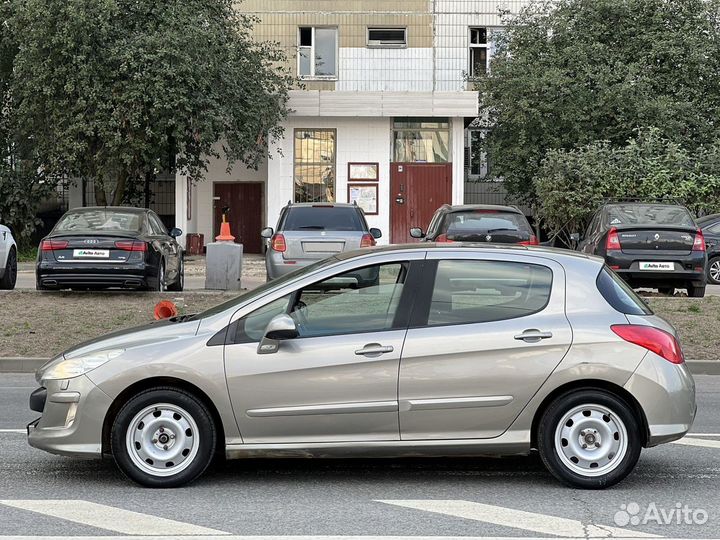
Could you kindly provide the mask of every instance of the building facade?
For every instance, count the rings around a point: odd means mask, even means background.
[[[381,242],[408,242],[410,227],[426,227],[434,210],[445,203],[460,204],[466,201],[466,182],[480,180],[485,171],[484,165],[472,148],[482,133],[473,129],[479,98],[468,79],[486,72],[493,52],[493,35],[501,30],[501,11],[517,12],[528,1],[524,0],[244,0],[238,8],[259,18],[254,31],[258,39],[276,41],[287,53],[287,67],[298,76],[298,87],[290,92],[290,114],[284,123],[284,137],[270,145],[267,158],[258,170],[250,170],[240,163],[229,168],[223,160],[212,160],[204,180],[195,183],[179,173],[175,179],[173,208],[174,224],[187,233],[202,233],[207,244],[218,232],[223,208],[228,208],[233,232],[249,253],[263,250],[259,232],[264,226],[275,226],[281,208],[289,202],[355,202],[365,209],[369,225],[383,231]],[[172,216],[164,212],[163,218],[169,226]]]

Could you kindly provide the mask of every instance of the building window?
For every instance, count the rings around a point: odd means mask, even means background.
[[[477,78],[487,73],[489,69],[489,60],[490,56],[489,51],[490,46],[488,36],[489,33],[487,28],[474,28],[470,27],[469,64],[469,74],[470,78]]]
[[[374,28],[368,27],[367,42],[367,46],[370,48],[403,48],[407,46],[407,28]]]
[[[337,78],[337,28],[327,27],[300,27],[298,31],[298,75],[303,78]]]
[[[465,141],[465,158],[466,178],[473,180],[477,180],[485,178],[489,171],[489,165],[487,155],[482,149],[483,140],[486,134],[486,130],[482,129],[467,129]]]
[[[336,184],[336,165],[335,161],[336,149],[336,129],[295,129],[294,134],[294,186],[295,202],[335,202]]]
[[[447,118],[403,118],[394,120],[393,129],[394,150],[393,154],[394,162],[446,163],[450,161],[450,135],[449,122]]]

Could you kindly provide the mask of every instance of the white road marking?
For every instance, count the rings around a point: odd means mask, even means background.
[[[685,437],[720,437],[720,433],[689,433],[685,435],[687,436]]]
[[[25,434],[27,433],[26,429],[0,429],[0,433],[18,433]]]
[[[229,534],[222,531],[145,514],[81,500],[0,500],[0,504],[15,508],[34,512],[93,527],[128,535],[167,535],[167,537],[182,535],[224,535]]]
[[[681,439],[673,442],[673,444],[676,444],[688,446],[694,446],[710,448],[720,448],[720,441],[695,438],[685,437]]]
[[[616,537],[639,538],[661,538],[660,536],[609,526],[586,524],[576,520],[518,510],[461,500],[379,500],[377,502],[483,522],[506,527],[525,530],[547,535],[573,538],[578,537],[597,538]]]

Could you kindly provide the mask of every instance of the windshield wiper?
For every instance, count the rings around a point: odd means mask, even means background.
[[[297,228],[300,229],[305,229],[320,230],[324,230],[325,228],[324,226],[316,225],[310,225],[306,226],[301,226]]]
[[[495,229],[490,229],[486,232],[489,233],[500,232],[507,231],[518,232],[518,229],[506,228],[497,228]]]

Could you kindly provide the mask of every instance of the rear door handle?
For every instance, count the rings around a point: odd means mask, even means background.
[[[514,336],[514,340],[521,340],[529,343],[533,343],[538,342],[544,339],[549,339],[553,337],[552,332],[545,332],[535,329],[526,330],[520,334]]]
[[[394,351],[394,346],[381,346],[383,345],[373,343],[367,345],[361,349],[355,351],[355,355],[368,356],[379,356],[383,354],[390,353]]]

